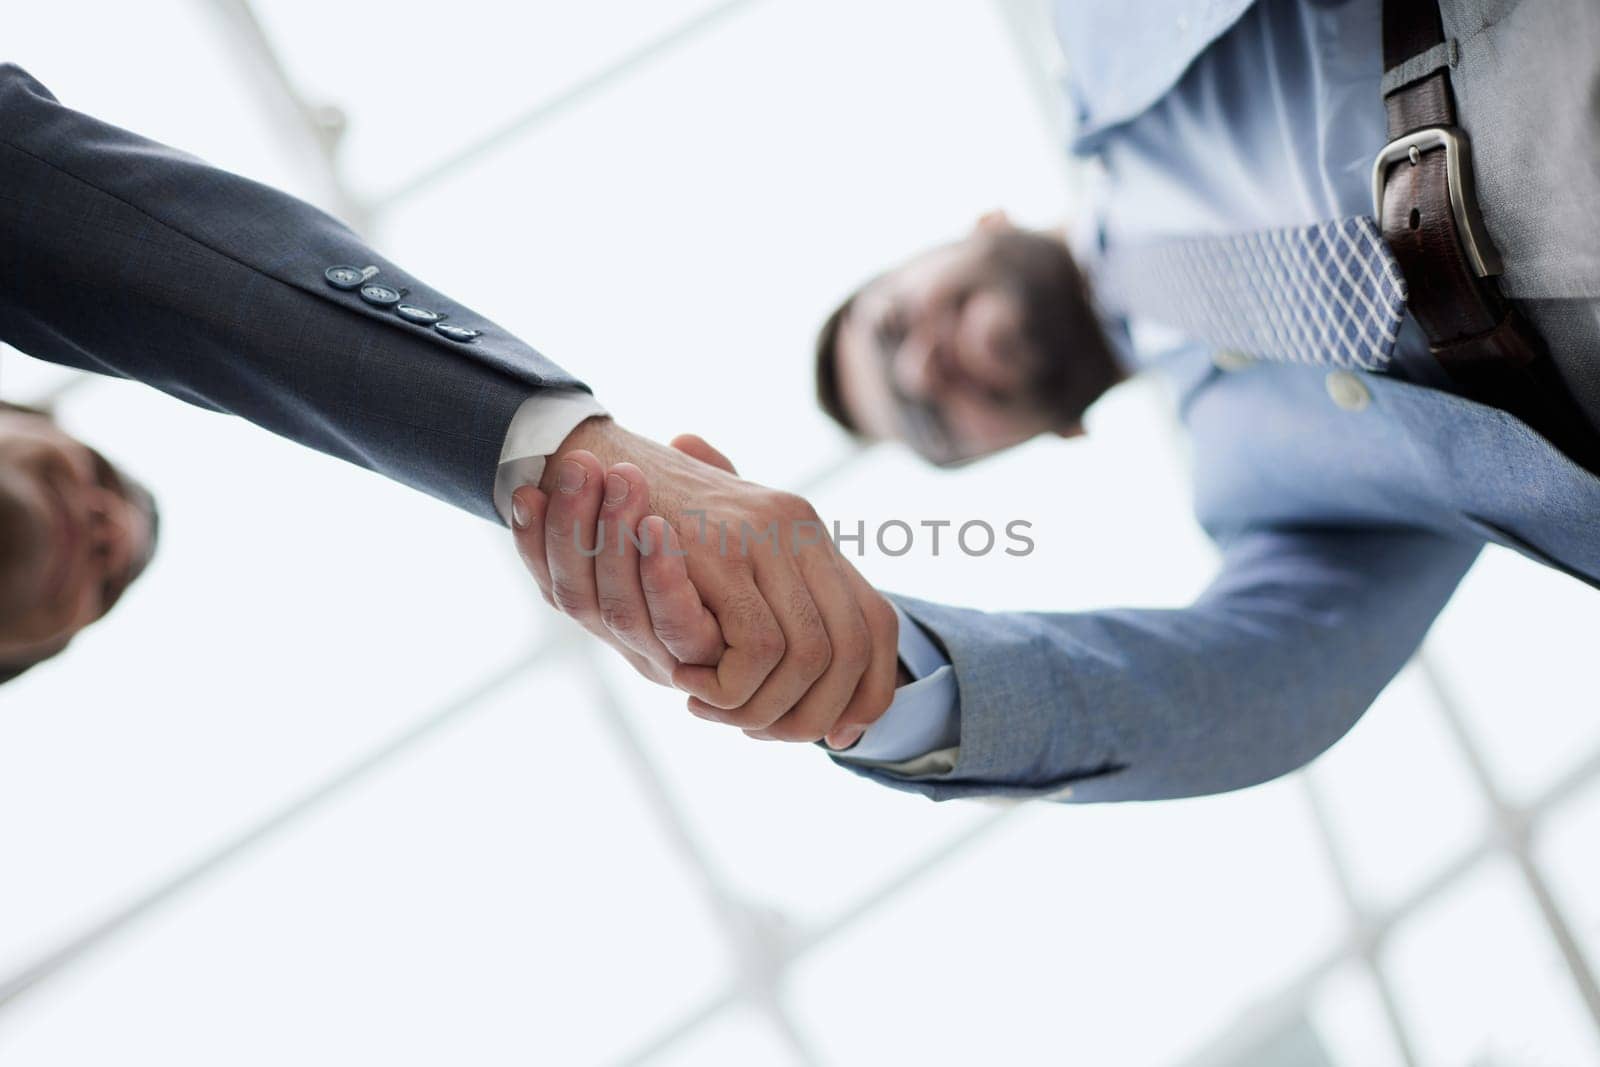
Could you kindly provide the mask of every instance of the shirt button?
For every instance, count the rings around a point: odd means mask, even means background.
[[[446,338],[459,343],[470,343],[481,335],[481,331],[442,322],[435,322],[434,327],[435,331]]]
[[[324,273],[326,281],[334,287],[346,291],[355,289],[370,277],[361,269],[356,267],[342,265],[328,268]]]
[[[396,314],[407,321],[422,325],[432,325],[442,320],[447,316],[419,306],[406,303],[399,303],[395,307]]]
[[[1370,394],[1368,388],[1356,374],[1346,371],[1333,371],[1326,376],[1325,385],[1328,393],[1334,404],[1345,411],[1356,412],[1364,410],[1370,404]]]
[[[1247,369],[1253,365],[1255,361],[1252,357],[1241,351],[1229,349],[1222,349],[1214,353],[1213,358],[1214,365],[1223,371],[1234,372]]]
[[[360,290],[360,295],[362,299],[371,304],[382,307],[389,307],[399,303],[402,297],[401,292],[382,284],[373,283],[362,286]]]

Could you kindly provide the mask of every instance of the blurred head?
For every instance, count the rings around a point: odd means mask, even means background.
[[[105,615],[147,566],[156,545],[156,513],[151,495],[118,472],[102,455],[63,432],[48,414],[0,403],[0,684],[63,649],[80,630]]]
[[[966,239],[924,252],[868,283],[844,302],[823,325],[816,350],[819,402],[841,425],[862,438],[901,440],[935,464],[950,465],[992,454],[1043,433],[1078,435],[1086,408],[1123,376],[1092,307],[1086,284],[1064,243],[1056,236],[1018,229],[999,215],[985,217]]]

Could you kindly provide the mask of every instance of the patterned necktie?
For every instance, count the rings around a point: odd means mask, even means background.
[[[1161,323],[1221,349],[1234,349],[1259,358],[1379,371],[1388,367],[1406,310],[1407,288],[1398,266],[1370,217],[1352,217],[1308,226],[1111,249],[1091,268],[1096,294],[1103,308],[1113,314]]]

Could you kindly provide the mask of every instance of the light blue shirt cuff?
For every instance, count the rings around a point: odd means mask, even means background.
[[[959,743],[959,699],[955,671],[945,655],[924,631],[895,604],[899,622],[899,659],[914,680],[898,689],[892,705],[849,750],[837,754],[837,758],[854,761],[901,762],[955,746]]]

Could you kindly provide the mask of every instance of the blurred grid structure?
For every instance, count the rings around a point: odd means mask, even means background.
[[[845,780],[811,751],[746,756],[747,742],[677,739],[670,706],[563,623],[521,618],[513,569],[469,563],[422,590],[341,620],[334,643],[382,642],[377,613],[413,613],[420,642],[361,661],[366,670],[399,674],[398,687],[368,686],[336,655],[320,663],[292,605],[246,582],[220,611],[278,607],[285,624],[252,631],[249,650],[192,644],[194,617],[160,616],[160,570],[128,614],[183,646],[161,658],[151,641],[116,659],[126,627],[28,681],[20,727],[5,735],[7,884],[39,887],[0,897],[0,1058],[10,1063],[82,1062],[87,1022],[148,1040],[157,1032],[95,1010],[111,996],[146,1014],[157,973],[194,995],[197,960],[246,1001],[224,1016],[321,1036],[276,1043],[316,1062],[375,1057],[374,1023],[392,1031],[386,1061],[683,1062],[1077,1061],[1164,1064],[1579,1064],[1600,1059],[1595,836],[1600,827],[1600,711],[1584,656],[1600,612],[1566,581],[1492,550],[1413,664],[1351,736],[1309,772],[1229,798],[1101,811],[1034,805],[927,806]],[[385,106],[341,98],[329,54],[372,15],[241,0],[198,0],[174,9],[258,117],[256,174],[326,204],[431,276],[435,260],[473,304],[487,256],[500,278],[546,253],[486,248],[505,234],[466,234],[455,222],[472,200],[515,213],[519,186],[568,165],[561,148],[631,134],[628,182],[672,184],[662,151],[726,168],[780,150],[742,115],[707,103],[748,90],[773,114],[753,118],[844,176],[817,199],[875,209],[864,145],[919,104],[950,109],[907,136],[995,127],[1008,164],[1053,159],[1023,188],[978,165],[935,210],[891,221],[863,248],[800,251],[811,303],[927,237],[980,195],[1019,196],[1035,211],[1070,207],[1044,6],[1031,0],[972,0],[936,14],[910,3],[809,8],[783,0],[614,6],[570,42],[583,61],[561,76],[501,69],[520,45],[547,57],[563,51],[563,15],[545,15],[543,52],[525,38],[477,63],[503,12],[478,10],[477,35],[436,40],[420,9],[395,12],[404,48],[349,84]],[[1032,447],[1010,465],[940,483],[881,452],[857,453],[812,421],[783,427],[801,450],[737,436],[738,411],[719,425],[761,457],[753,473],[812,495],[824,514],[871,514],[885,484],[918,503],[1060,471],[1084,511],[1104,510],[1132,483],[1151,499],[1126,522],[1070,536],[1129,596],[1172,600],[1204,581],[1209,552],[1183,514],[1182,471],[1158,388],[1137,383],[1096,409],[1097,460],[1138,452],[1108,474]],[[294,519],[271,529],[285,559],[332,555],[299,594],[344,597],[339,566],[421,582],[418,557],[473,560],[507,546],[322,463],[186,414],[172,418],[232,458],[185,476],[210,489],[215,520],[184,545],[219,569],[242,565],[200,545],[233,539],[251,501],[217,490],[224,479],[297,481],[256,498],[344,520],[363,504],[407,527],[389,555]],[[207,785],[314,737],[323,755],[142,865],[107,847],[121,874],[102,892],[64,891],[95,864],[51,868],[56,852],[108,840],[74,835],[128,797],[140,822],[187,812]],[[194,778],[155,808],[135,800],[147,777],[115,778],[118,753],[149,759],[137,720],[108,739],[109,716],[155,713],[163,685],[216,717],[310,708],[304,732],[217,744],[218,779]],[[600,192],[617,232],[592,219],[570,236],[544,225],[598,302],[557,320],[576,354],[608,303],[675,321],[616,268],[657,199],[633,214],[625,187]],[[27,369],[22,386],[93,432],[133,404],[171,416],[171,403],[110,382]],[[761,78],[794,76],[773,52],[809,23],[816,42],[859,36],[862,50],[797,67],[839,81],[841,100],[761,96]],[[422,1017],[442,1010],[440,990],[379,977],[407,961],[435,980],[457,965],[477,1000],[427,1044]],[[468,82],[484,105],[463,128],[403,113],[434,77]],[[287,955],[244,941],[215,956],[172,930],[209,907],[196,941],[279,916]],[[384,833],[418,834],[438,863],[464,872],[389,912],[425,868],[407,842],[364,854]],[[487,850],[565,867],[497,872],[537,898],[483,899]],[[346,142],[368,128],[422,145],[398,174]],[[768,341],[710,331],[702,373],[725,374]],[[312,975],[343,952],[354,962],[345,980],[381,987],[370,1015]],[[579,927],[567,956],[502,960],[557,943],[549,930],[521,927],[523,912],[547,910]],[[652,93],[697,116],[665,132],[617,123]],[[1478,655],[1509,605],[1538,619],[1500,663]],[[732,216],[647,229],[657,242],[705,240],[751,206],[711,199]],[[417,714],[373,716],[333,739],[316,731],[374,689],[369,706],[415,706]],[[479,789],[495,772],[554,777],[553,766],[574,770],[547,793]],[[524,719],[526,709],[572,710],[601,728],[593,738]],[[982,603],[993,574],[939,571],[952,598]],[[207,752],[182,718],[155,720],[163,751]],[[224,673],[186,691],[171,674],[192,655],[217,657]],[[477,616],[488,651],[441,637],[454,612]],[[746,823],[709,813],[775,791],[793,793]],[[628,422],[658,382],[629,388],[596,390]],[[543,299],[538,282],[513,279],[489,294],[511,308]],[[775,325],[802,382],[804,315]],[[591,365],[544,344],[582,376],[622,379],[635,362]],[[506,840],[522,823],[570,823],[571,839]],[[526,195],[557,200],[600,178],[575,161],[572,181]],[[885,152],[936,160],[965,142],[919,149],[887,134]],[[1103,554],[1112,544],[1170,562],[1119,569]],[[715,279],[696,313],[764,325],[715,300]],[[489,928],[454,945],[448,932],[468,909]],[[603,880],[584,868],[595,851],[626,853]],[[699,67],[700,83],[651,81],[670,64]],[[583,1017],[561,1043],[555,1016],[511,1024],[548,1009]],[[485,610],[472,582],[507,586],[506,604]],[[838,117],[841,101],[868,114],[864,141]],[[85,690],[74,677],[96,658],[109,683]],[[1095,524],[1064,505],[1048,532]],[[454,776],[417,767],[456,747]],[[1508,731],[1554,734],[1555,745],[1518,746]],[[365,940],[332,932],[379,912]],[[928,63],[894,51],[927,34]],[[1051,556],[1066,583],[1090,584],[1063,556]],[[65,811],[61,779],[94,810]],[[1072,592],[1073,607],[1105,600],[1107,588]],[[348,809],[408,772],[362,815]],[[750,217],[769,226],[785,209],[780,199]],[[866,55],[868,80],[852,84],[847,68]],[[265,975],[255,987],[229,975],[232,966]],[[302,856],[272,854],[333,833]],[[160,474],[175,454],[137,456]],[[732,386],[769,388],[761,368]],[[588,797],[618,795],[619,819]],[[105,756],[69,764],[76,743]],[[675,895],[679,913],[639,907]],[[170,593],[195,611],[195,584]],[[849,97],[881,79],[879,99]],[[718,781],[732,760],[751,772]],[[352,889],[314,877],[339,870]]]

